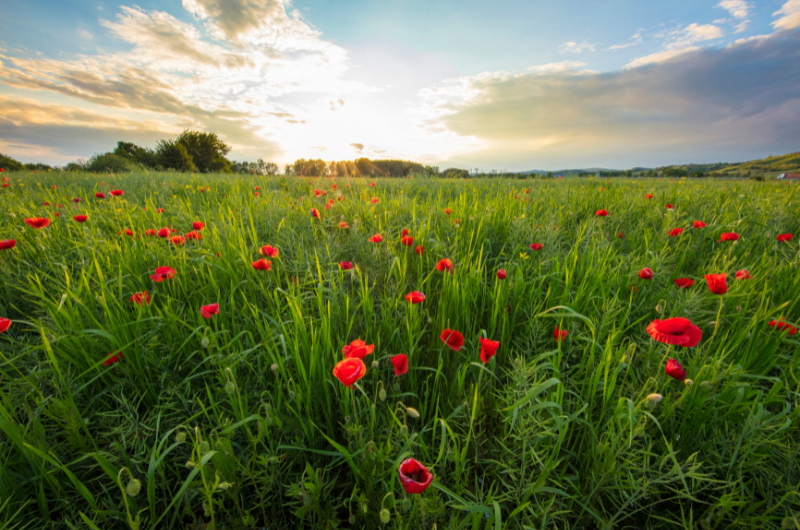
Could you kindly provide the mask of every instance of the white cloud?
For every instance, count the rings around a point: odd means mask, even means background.
[[[721,38],[723,35],[721,28],[712,24],[701,25],[696,23],[692,23],[684,28],[678,28],[667,33],[667,35],[670,41],[667,45],[667,49],[674,49],[687,47],[699,42]]]
[[[650,55],[635,59],[624,66],[623,69],[627,69],[639,67],[648,64],[652,64],[664,62],[679,56],[685,53],[695,51],[701,49],[698,47],[687,47],[689,48],[672,49],[655,53]]]
[[[613,45],[606,49],[608,50],[613,50],[622,49],[640,44],[642,41],[641,30],[639,30],[631,37],[631,41],[627,43],[623,44]]]
[[[777,16],[781,15],[781,18],[772,23],[773,27],[786,30],[800,27],[800,0],[788,0],[781,8],[772,15]]]
[[[745,0],[722,0],[715,6],[727,10],[730,14],[732,16],[739,19],[746,19],[749,15],[749,10],[751,7]]]
[[[88,40],[92,40],[93,36],[89,31],[85,30],[80,30],[79,29],[78,34],[81,38]]]
[[[596,47],[592,44],[590,44],[585,41],[579,44],[575,42],[569,41],[559,46],[559,52],[564,53],[582,53],[583,51],[587,51],[594,52]]]

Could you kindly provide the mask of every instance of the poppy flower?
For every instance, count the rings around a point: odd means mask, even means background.
[[[16,245],[16,240],[1,240],[0,243],[0,250],[13,249]]]
[[[668,234],[670,237],[674,237],[678,236],[683,232],[683,228],[674,228],[668,232]]]
[[[422,256],[424,252],[424,250],[423,245],[418,245],[420,246],[415,247],[415,254]]]
[[[617,235],[618,238],[622,239],[624,238],[624,234],[622,232],[618,232]]]
[[[146,236],[148,236],[152,237],[156,235],[156,230],[154,229],[146,229],[144,233],[145,233]]]
[[[76,197],[72,199],[72,202],[77,204],[78,203],[82,202],[82,199]]]
[[[320,215],[318,210],[316,209],[311,209],[310,212],[313,218],[320,218]]]
[[[370,237],[368,241],[374,243],[379,243],[383,241],[383,240],[382,236],[378,233],[377,233]]]
[[[186,238],[182,236],[173,236],[170,240],[174,245],[179,246],[184,244],[186,240]]]
[[[500,345],[500,341],[494,341],[487,339],[482,338],[484,337],[479,337],[480,347],[481,345],[480,356],[481,360],[485,365],[489,360],[489,359],[495,356],[496,352]]]
[[[373,204],[377,204],[379,201],[380,200],[376,197],[374,197],[371,199],[371,203]]]
[[[406,236],[409,234],[409,230],[407,228],[403,228],[403,229],[400,234],[401,238]]]
[[[54,214],[56,218],[60,217],[61,213],[60,215],[60,212],[57,212]]]
[[[740,270],[736,272],[735,276],[737,280],[753,279],[749,272],[748,270]]]
[[[95,194],[95,198],[98,199],[105,199],[105,193],[103,192],[96,192]]]
[[[164,213],[164,209],[162,208],[158,208],[157,211],[157,213],[161,214]]]
[[[319,197],[320,195],[321,197],[322,193],[320,190],[315,189],[314,192],[315,196]]]
[[[33,228],[39,229],[45,227],[49,226],[50,222],[50,219],[46,218],[34,217],[36,218],[28,218],[23,221]]]
[[[131,302],[141,306],[150,303],[150,297],[147,291],[139,292],[133,294],[130,298]]]
[[[665,368],[665,374],[679,381],[684,381],[686,378],[686,372],[677,360],[671,358],[667,360]]]
[[[0,317],[0,333],[2,333],[8,330],[11,324],[11,320],[6,318]]]
[[[450,215],[452,213],[452,209],[448,208],[446,208],[445,207],[444,212],[446,215]]]
[[[405,236],[401,238],[401,244],[409,247],[413,246],[413,238],[410,236]]]
[[[254,195],[255,197],[259,197],[260,196],[260,192],[256,191],[255,190]]]
[[[155,274],[150,276],[152,280],[158,283],[163,281],[163,280],[172,278],[176,272],[175,270],[171,268],[166,266],[162,266],[155,269]]]
[[[463,335],[459,332],[454,330],[446,329],[441,332],[440,338],[446,345],[454,351],[458,352],[463,347],[464,343],[464,339]]]
[[[401,375],[405,375],[408,371],[408,359],[406,354],[401,354],[394,355],[391,359],[391,361],[394,367],[395,376],[399,377]]]
[[[407,494],[419,494],[425,491],[432,481],[433,477],[426,467],[416,460],[412,458],[408,458],[401,463],[398,469],[401,484]]]
[[[3,183],[2,186],[4,188],[8,188],[10,185],[7,183]]]
[[[272,262],[263,258],[259,260],[251,263],[252,267],[257,270],[272,270],[271,268]]]
[[[202,240],[203,236],[199,232],[195,231],[191,231],[187,233],[186,234],[186,239],[193,240]]]
[[[121,190],[111,190],[110,193],[113,196],[121,196],[125,193]]]
[[[349,226],[346,221],[341,221],[338,223],[338,227],[341,229],[345,229],[349,228]]]
[[[553,334],[553,338],[557,341],[555,342],[561,342],[568,334],[567,330],[561,329],[560,330],[558,326],[556,326]]]
[[[256,186],[255,185],[254,190],[258,191],[262,189],[261,188],[260,186]]]
[[[200,311],[202,317],[206,319],[210,319],[214,315],[219,314],[219,304],[217,303],[201,306]]]
[[[694,284],[694,281],[688,278],[679,278],[674,280],[675,285],[679,288],[682,289],[690,287]]]
[[[638,274],[640,278],[647,280],[649,280],[653,278],[653,271],[648,267],[644,267],[646,268],[641,269]]]
[[[118,235],[126,234],[128,237],[133,237],[134,234],[132,230],[128,228],[119,232]]]
[[[727,241],[735,241],[739,239],[739,235],[736,233],[722,233],[718,242]]]
[[[340,270],[348,270],[353,269],[354,266],[352,262],[344,261],[343,261],[339,263]]]
[[[790,241],[793,237],[793,234],[789,233],[784,233],[786,234],[781,234],[777,236],[777,241],[782,242],[786,242]]]
[[[704,276],[706,280],[709,288],[712,293],[719,295],[725,294],[727,291],[726,276],[725,272],[721,274],[709,274]]]
[[[404,296],[407,301],[413,304],[417,304],[422,302],[425,300],[425,296],[422,292],[414,291]]]
[[[596,216],[601,217],[603,217],[608,216],[609,212],[608,211],[604,209],[601,209],[596,212]]]
[[[166,228],[161,228],[157,233],[158,237],[163,238],[168,238],[170,235],[170,231],[169,229],[165,227]]]
[[[507,272],[503,269],[499,269],[496,274],[498,279],[503,280],[505,280],[507,277]]]
[[[41,205],[44,206],[50,206],[50,203],[47,201],[46,201]]]
[[[106,358],[102,363],[103,366],[109,366],[118,362],[124,358],[124,356],[120,351],[115,354],[108,354]]]
[[[196,230],[203,230],[205,226],[205,223],[198,221],[194,221],[192,224],[193,229]]]
[[[453,262],[449,259],[446,258],[439,261],[436,266],[436,270],[440,272],[449,271],[452,275],[453,271]]]
[[[666,207],[667,210],[673,210],[673,205],[671,204],[667,204]]]
[[[708,225],[702,221],[696,220],[692,222],[695,229],[701,229],[706,227]]]
[[[83,223],[86,222],[87,218],[87,215],[76,215],[75,217],[74,215],[74,220],[79,223]]]
[[[540,243],[536,243],[529,245],[529,249],[530,248],[535,251],[538,251],[542,249],[543,247],[544,246]]]
[[[768,325],[779,330],[784,330],[788,331],[788,335],[795,335],[797,332],[797,328],[781,320],[777,321],[774,320],[770,322],[769,321]],[[0,325],[0,331],[3,329]]]
[[[688,319],[679,317],[662,320],[657,319],[650,323],[646,330],[653,339],[664,344],[675,345],[685,347],[694,347],[702,340],[702,332],[699,327],[691,323]]]
[[[653,194],[646,194],[645,197],[645,199],[653,199]]]

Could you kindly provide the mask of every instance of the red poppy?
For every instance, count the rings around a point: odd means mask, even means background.
[[[171,268],[166,266],[162,266],[155,269],[155,274],[150,276],[152,280],[158,283],[163,281],[163,280],[172,278],[176,272],[175,270]]]
[[[694,284],[694,281],[688,278],[679,278],[673,281],[678,288],[682,289],[690,287]]]
[[[666,207],[667,210],[673,210],[673,205],[671,204],[667,204]]]
[[[646,194],[645,197],[645,199],[652,199],[654,197],[653,194]]]
[[[162,208],[158,208],[157,211],[157,213],[161,214],[164,213],[164,209]]]
[[[314,192],[315,196],[319,196],[318,197],[322,195],[322,192],[319,190],[315,189]]]
[[[156,235],[156,230],[154,229],[146,229],[144,233],[145,233],[146,236],[150,236],[151,237]]]
[[[374,345],[368,345],[362,340],[358,339],[353,341],[348,345],[343,346],[342,351],[346,358],[358,358],[362,360],[368,355],[372,354],[374,350]]]
[[[95,198],[98,199],[105,199],[105,193],[103,192],[96,192],[95,194]]]
[[[131,302],[140,305],[150,304],[150,297],[147,291],[139,292],[133,294],[130,298]]]
[[[272,270],[271,268],[272,262],[263,258],[259,260],[251,263],[252,267],[257,270]]]
[[[0,333],[2,333],[8,330],[11,324],[11,320],[6,318],[0,317]]]
[[[349,226],[346,221],[341,221],[338,223],[338,227],[341,229],[345,229],[349,228]]]
[[[691,323],[688,319],[679,317],[662,320],[657,319],[650,323],[646,330],[654,340],[666,344],[687,347],[694,347],[702,340],[702,332],[699,327]]]
[[[370,237],[368,241],[374,243],[379,243],[383,241],[383,240],[382,236],[378,233],[377,233]]]
[[[485,365],[489,360],[489,359],[495,356],[496,352],[500,345],[500,341],[494,341],[487,339],[482,338],[484,337],[479,337],[479,341],[481,346],[480,355],[481,360]]]
[[[28,218],[23,221],[33,228],[39,229],[45,227],[49,226],[50,222],[50,219],[46,218],[34,217],[36,218]]]
[[[718,242],[727,241],[735,241],[739,239],[739,235],[736,233],[722,233]]]
[[[678,236],[683,232],[683,228],[674,228],[668,232],[668,234],[670,237],[674,237]]]
[[[311,209],[310,212],[313,218],[320,218],[320,215],[318,210],[316,209]]]
[[[464,339],[463,335],[459,332],[454,330],[446,329],[441,332],[440,338],[446,345],[454,351],[458,352],[463,347],[464,343]]]
[[[784,330],[788,331],[788,335],[795,335],[797,332],[797,328],[794,326],[781,320],[780,321],[772,321],[767,324],[779,330]]]
[[[116,352],[116,354],[108,354],[106,358],[102,363],[103,366],[109,366],[118,362],[124,358],[124,355],[120,352]]]
[[[558,326],[556,326],[553,334],[553,338],[557,341],[555,342],[561,342],[568,334],[567,330],[561,329],[560,330]]]
[[[538,251],[542,249],[543,247],[544,246],[540,243],[536,243],[529,245],[529,249],[530,248],[535,251]]]
[[[403,229],[400,234],[401,238],[406,236],[409,234],[409,230],[407,228],[403,228]]]
[[[641,269],[638,274],[640,278],[647,280],[649,280],[653,278],[653,271],[648,267],[644,267],[646,268]]]
[[[621,239],[624,238],[624,234],[622,232],[618,232],[617,235],[617,237]]]
[[[186,234],[186,239],[193,240],[202,240],[203,236],[199,232],[195,231],[191,231],[187,233]]]
[[[395,376],[399,377],[401,375],[405,375],[408,371],[408,359],[406,354],[401,354],[394,355],[391,359],[391,361],[394,367]]]
[[[401,244],[410,247],[413,245],[413,238],[410,236],[405,236],[401,238]]]
[[[499,269],[496,274],[498,279],[503,280],[505,280],[507,277],[507,272],[503,269]]]
[[[726,276],[725,272],[720,274],[709,274],[704,276],[706,280],[709,288],[712,293],[719,295],[725,294],[727,291]]]
[[[165,227],[166,228],[161,228],[157,233],[158,237],[163,238],[168,238],[170,235],[170,231],[169,229]]]
[[[371,201],[372,204],[377,204],[379,201],[380,200],[376,197],[373,197]]]
[[[786,242],[790,241],[793,237],[793,234],[789,233],[784,233],[786,234],[781,234],[777,236],[777,241],[782,242]]]
[[[192,224],[193,229],[196,230],[203,230],[205,226],[205,223],[198,221],[194,221]]]
[[[445,214],[450,215],[452,213],[452,209],[448,208],[445,208],[444,211]]]
[[[353,269],[354,266],[352,262],[344,261],[343,261],[339,263],[340,270],[348,270]]]
[[[686,378],[686,372],[677,360],[671,358],[667,360],[665,368],[665,374],[679,381],[684,381]]]
[[[261,190],[261,187],[260,186],[256,186],[255,185],[254,190],[259,191],[257,190]]]
[[[398,470],[401,483],[407,494],[419,494],[425,491],[432,481],[433,477],[426,467],[416,460],[412,458],[408,458],[401,463]]]
[[[273,258],[278,257],[279,251],[277,248],[270,245],[265,245],[259,249],[259,254],[267,256]]]
[[[609,212],[608,211],[604,209],[601,209],[596,212],[596,216],[603,217],[608,216]]]
[[[736,272],[735,276],[737,280],[753,279],[749,272],[748,270],[740,270]]]
[[[424,252],[424,250],[423,245],[418,245],[420,246],[415,247],[415,254],[422,256]]]
[[[0,240],[0,250],[13,249],[16,245],[16,240]]]
[[[60,217],[61,213],[60,215],[60,212],[57,212],[53,215],[57,218]]]
[[[121,190],[111,190],[110,193],[113,196],[121,196],[125,193]]]
[[[260,196],[260,192],[256,191],[255,190],[254,195],[255,197],[259,197]]]
[[[134,234],[132,230],[128,228],[119,232],[118,235],[126,234],[128,237],[133,237]]]
[[[50,203],[47,201],[46,201],[41,205],[44,206],[50,206]]]
[[[200,311],[202,317],[206,319],[210,319],[214,315],[219,314],[219,304],[217,303],[201,306]]]
[[[78,203],[82,202],[82,199],[76,197],[72,199],[72,202],[77,204]]]
[[[7,183],[3,183],[2,186],[4,188],[8,188],[10,185]]]
[[[170,240],[174,245],[179,246],[184,244],[186,240],[186,238],[182,236],[173,236]]]
[[[79,223],[83,223],[86,222],[87,218],[87,215],[76,215],[75,217],[74,215],[74,220]]]
[[[696,220],[692,222],[695,229],[701,229],[707,226],[703,221]]]
[[[417,304],[422,302],[425,300],[425,296],[422,292],[414,291],[404,296],[407,301],[413,304]]]
[[[452,275],[454,269],[452,261],[446,258],[439,261],[436,266],[436,270],[440,272],[449,271]]]

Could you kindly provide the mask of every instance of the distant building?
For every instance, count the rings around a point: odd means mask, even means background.
[[[800,180],[800,173],[783,173],[776,178],[781,179],[785,179]]]

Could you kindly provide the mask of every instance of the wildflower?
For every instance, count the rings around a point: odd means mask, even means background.
[[[726,276],[725,272],[721,274],[709,274],[704,276],[706,280],[709,288],[712,293],[719,295],[725,294],[727,291]]]
[[[686,372],[677,360],[670,358],[667,362],[665,368],[665,374],[679,381],[684,381],[686,378]]]
[[[648,267],[644,267],[646,268],[641,269],[638,274],[640,278],[647,280],[649,280],[653,278],[653,271]]]
[[[538,251],[542,249],[543,247],[544,246],[540,243],[534,243],[528,246],[530,248],[535,251]]]
[[[157,208],[157,213],[161,214],[164,213],[165,210],[162,208]]]
[[[693,221],[693,227],[696,229],[701,229],[706,227],[708,225],[702,221],[697,220]]]
[[[452,213],[452,209],[448,208],[446,208],[445,207],[444,212],[446,215],[450,215]]]
[[[653,199],[653,194],[646,194],[645,197],[645,199]]]
[[[408,359],[406,354],[401,353],[394,356],[391,359],[392,364],[395,372],[395,376],[399,376],[408,373]]]
[[[155,274],[150,276],[153,281],[157,283],[162,282],[163,280],[172,278],[176,272],[175,270],[171,268],[166,266],[162,266],[155,269]]]
[[[252,267],[256,270],[267,270],[271,271],[272,262],[263,258],[251,263]]]
[[[354,266],[352,262],[344,261],[343,261],[339,263],[339,266],[340,270],[348,270],[353,269]]]
[[[95,198],[98,199],[105,199],[105,193],[103,192],[96,192],[95,194]]]
[[[320,217],[319,211],[316,209],[312,208],[310,211],[312,217],[319,219]]]
[[[200,311],[202,317],[206,319],[210,319],[214,315],[219,314],[219,304],[217,303],[201,306]]]
[[[567,330],[561,329],[560,330],[558,326],[556,326],[553,334],[553,338],[557,341],[555,342],[561,342],[568,334]]]
[[[202,240],[203,236],[199,232],[195,231],[191,231],[186,233],[185,238],[191,240]]]
[[[341,221],[338,223],[338,227],[341,229],[345,229],[349,228],[349,226],[346,221]]]
[[[794,234],[788,233],[784,233],[786,234],[779,234],[777,237],[777,241],[780,242],[788,242],[792,239],[793,235]]]
[[[670,237],[674,237],[678,236],[683,232],[683,228],[674,228],[668,232],[668,234]]]
[[[678,288],[682,289],[690,287],[694,284],[694,281],[688,278],[679,278],[673,281]]]
[[[480,355],[481,360],[485,365],[489,360],[489,359],[495,356],[496,352],[500,345],[500,341],[494,341],[487,339],[482,338],[484,337],[479,337],[479,341],[481,346]]]
[[[72,202],[76,204],[82,202],[82,199],[76,197],[72,199]]]
[[[424,492],[431,483],[433,479],[433,477],[426,467],[416,460],[412,458],[408,458],[401,463],[398,470],[401,483],[407,494],[418,494]]]
[[[131,302],[138,305],[145,305],[150,303],[150,297],[147,291],[139,292],[133,294],[130,298]]]
[[[674,345],[685,347],[694,347],[702,340],[702,332],[699,327],[691,323],[688,319],[680,317],[674,317],[662,321],[657,319],[650,323],[646,330],[654,340],[665,344]]]
[[[110,195],[117,197],[117,196],[121,196],[125,193],[121,190],[111,190],[110,193]]]
[[[413,245],[413,238],[410,236],[405,236],[401,238],[401,244],[405,246],[410,247]]]
[[[77,215],[73,218],[76,222],[81,223],[82,223],[86,222],[87,218],[87,215]]]
[[[718,242],[727,241],[735,241],[739,239],[739,235],[736,233],[722,233]]]
[[[371,204],[377,204],[379,203],[379,199],[377,197],[373,197],[371,201]]]
[[[360,358],[350,357],[338,362],[335,366],[332,373],[343,384],[348,388],[352,388],[353,384],[363,377],[366,372],[366,366]]]
[[[663,397],[661,394],[655,393],[650,393],[646,398],[648,408],[654,408],[661,400],[662,402]]]
[[[37,217],[33,218],[27,218],[23,221],[33,228],[38,229],[43,228],[49,226],[50,222],[50,218],[44,218]]]
[[[103,366],[109,366],[118,362],[124,358],[124,356],[121,352],[117,352],[114,354],[108,354],[106,358],[102,363]]]
[[[279,251],[277,248],[270,245],[265,245],[259,249],[259,254],[267,256],[273,258],[278,257]]]
[[[409,232],[408,228],[403,228],[400,234],[401,238],[406,236],[410,233]]]
[[[205,226],[205,223],[198,221],[194,221],[192,224],[193,229],[196,230],[203,230]]]
[[[2,333],[8,330],[11,324],[11,320],[6,318],[0,317],[0,333]]]
[[[425,296],[422,292],[416,291],[411,292],[405,295],[406,300],[412,304],[417,304],[422,302],[425,300]]]
[[[10,239],[8,240],[0,240],[0,250],[13,249],[16,245],[16,240],[12,240]]]
[[[608,216],[609,212],[608,211],[604,209],[601,209],[596,212],[596,216],[601,217],[603,217]]]
[[[154,229],[146,229],[144,233],[145,233],[146,236],[150,236],[151,237],[156,235],[156,230]]]
[[[424,252],[423,245],[418,245],[420,246],[415,247],[415,254],[422,256]]]
[[[166,238],[170,236],[170,230],[166,227],[159,230],[158,230],[157,234],[159,238]]]
[[[440,272],[448,271],[452,274],[454,269],[452,261],[446,258],[439,261],[436,266],[436,270]]]
[[[358,339],[353,341],[348,345],[343,346],[342,351],[346,358],[356,357],[363,360],[368,355],[372,354],[374,350],[374,345],[368,345],[362,340]]]
[[[624,238],[624,234],[622,232],[618,232],[617,235],[618,238],[622,239]]]
[[[440,338],[446,345],[454,351],[458,352],[463,347],[464,343],[464,339],[463,335],[459,332],[454,330],[446,329],[441,332]]]
[[[184,244],[186,240],[186,237],[181,236],[177,235],[178,236],[172,236],[170,240],[174,245],[179,246]]]
[[[672,204],[667,204],[666,207],[667,210],[672,210],[674,209]]]
[[[735,276],[737,280],[753,279],[749,272],[748,270],[740,270],[736,272]]]
[[[507,277],[507,272],[503,269],[499,269],[496,274],[498,279],[503,280],[505,280]]]
[[[795,335],[797,332],[797,328],[790,324],[785,322],[781,320],[777,321],[774,320],[768,323],[768,325],[776,329],[780,330],[784,330],[788,332],[788,335]]]

